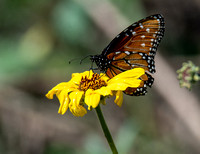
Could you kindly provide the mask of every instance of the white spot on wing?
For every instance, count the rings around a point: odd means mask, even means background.
[[[145,35],[142,35],[141,38],[145,38]]]
[[[126,54],[129,55],[130,55],[130,52],[129,51],[125,51]]]
[[[134,35],[137,33],[134,31],[131,33]]]
[[[146,30],[149,34],[150,30],[148,27]]]
[[[145,47],[145,43],[142,43],[141,46],[144,47]]]
[[[119,51],[115,52],[115,54],[120,54],[121,52],[122,51]]]

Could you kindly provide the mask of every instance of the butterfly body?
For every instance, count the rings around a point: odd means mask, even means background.
[[[94,62],[95,62],[99,70],[105,72],[107,76],[111,78],[118,74],[127,70],[140,67],[145,69],[145,74],[139,78],[142,80],[141,85],[137,88],[127,88],[124,92],[128,95],[133,95],[137,96],[146,94],[148,85],[150,88],[154,80],[151,74],[155,73],[155,63],[154,59],[156,52],[158,46],[164,34],[164,19],[161,14],[157,14],[145,18],[131,25],[114,38],[107,47],[103,50],[101,54],[92,56],[89,58]]]
[[[100,54],[101,55],[95,55],[90,57],[90,60],[91,58],[92,62],[95,62],[98,67],[99,70],[105,72],[109,67],[111,63],[111,60],[110,60],[106,57]]]

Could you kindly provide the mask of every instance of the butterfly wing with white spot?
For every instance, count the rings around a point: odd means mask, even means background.
[[[152,86],[154,78],[148,73],[155,73],[155,69],[154,58],[157,48],[164,34],[164,18],[160,14],[156,14],[143,19],[131,25],[114,38],[108,46],[103,50],[102,55],[106,56],[111,62],[110,67],[106,70],[106,74],[111,78],[120,73],[127,70],[134,68],[140,67],[145,69],[146,73],[142,78],[141,76],[142,82],[140,87],[136,89],[132,88],[129,88],[124,92],[129,95],[142,95],[146,93],[146,86]]]

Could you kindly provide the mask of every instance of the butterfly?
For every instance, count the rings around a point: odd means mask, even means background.
[[[113,39],[107,47],[103,50],[101,54],[95,55],[90,56],[91,61],[96,63],[99,70],[105,72],[108,77],[112,78],[118,74],[130,69],[137,68],[142,68],[145,70],[145,74],[140,77],[141,81],[142,79],[140,86],[137,88],[133,88],[129,87],[123,92],[128,95],[135,96],[145,95],[147,92],[147,86],[151,87],[155,79],[150,75],[155,73],[155,63],[154,59],[156,52],[158,46],[161,40],[164,35],[165,28],[164,19],[161,14],[156,14],[147,17],[136,22],[131,25],[124,30]]]

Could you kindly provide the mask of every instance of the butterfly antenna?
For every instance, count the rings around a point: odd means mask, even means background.
[[[80,59],[80,58],[73,58],[75,59],[71,59],[69,62],[70,65],[73,61],[81,60]]]
[[[80,60],[80,64],[82,64],[83,60],[84,60],[92,55],[88,55]]]
[[[85,60],[86,58],[89,57],[90,55],[87,56],[83,58],[82,59],[81,58],[74,58],[74,59],[72,59],[69,62],[70,65],[74,61],[80,60],[80,65],[84,59]],[[81,60],[80,60],[81,59]]]

